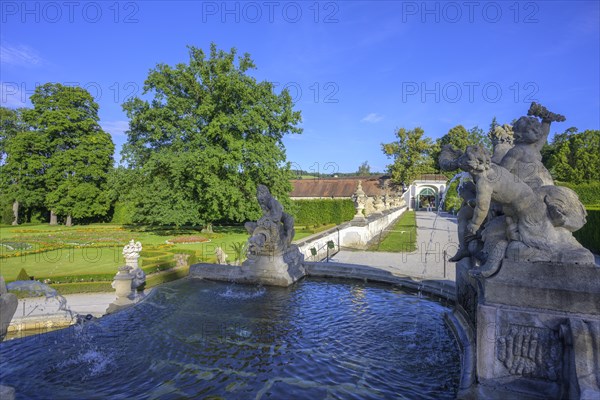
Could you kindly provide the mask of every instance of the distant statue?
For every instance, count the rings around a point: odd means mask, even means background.
[[[215,254],[217,258],[217,264],[223,265],[226,264],[226,259],[229,257],[221,247],[217,247],[215,250]]]
[[[138,262],[139,257],[142,250],[142,245],[140,241],[136,242],[132,239],[123,249],[122,253],[125,259],[126,265],[129,269],[129,274],[133,276],[131,285],[132,289],[138,289],[143,288],[146,280],[146,275],[144,271],[139,267]]]
[[[270,193],[269,189],[264,185],[260,184],[257,188],[257,198],[260,206],[263,212],[263,216],[256,222],[246,222],[245,228],[251,236],[248,242],[248,257],[258,255],[269,255],[284,252],[290,245],[295,233],[293,218],[288,214],[284,212],[282,206]]]
[[[142,244],[138,241],[139,242],[135,242],[133,239],[125,246],[124,247],[122,253],[126,261],[126,262],[131,261],[135,261],[137,267],[137,260],[139,257],[142,250]]]

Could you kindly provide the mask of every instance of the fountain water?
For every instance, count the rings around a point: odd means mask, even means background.
[[[67,300],[54,289],[48,285],[38,281],[26,280],[28,281],[18,281],[10,282],[7,286],[8,290],[21,291],[34,296],[45,296],[46,302],[53,300],[57,302],[59,306],[58,310],[64,313],[72,321],[77,318],[77,314],[73,313],[67,305]]]

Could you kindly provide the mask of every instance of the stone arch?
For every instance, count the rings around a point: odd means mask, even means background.
[[[439,191],[437,187],[432,185],[424,185],[417,188],[417,194],[415,197],[415,209],[417,210],[426,208],[428,204],[433,204],[435,208],[439,203]]]

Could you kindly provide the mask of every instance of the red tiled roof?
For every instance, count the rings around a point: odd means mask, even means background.
[[[420,175],[420,177],[416,180],[420,180],[439,181],[447,181],[448,179],[445,175],[439,174],[422,174],[424,175]]]
[[[362,180],[362,188],[366,195],[371,196],[384,194],[384,190],[380,186],[380,181],[378,177],[372,178],[355,178],[308,179],[292,180],[293,190],[289,197],[322,198],[332,197],[349,198],[353,195],[357,188],[358,182]]]

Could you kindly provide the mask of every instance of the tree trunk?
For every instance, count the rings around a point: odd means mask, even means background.
[[[68,227],[72,226],[72,218],[70,214],[68,215],[67,216],[65,226],[69,226]]]
[[[58,224],[57,219],[57,215],[51,209],[50,220],[50,225],[56,225]]]
[[[19,207],[19,202],[16,200],[15,200],[12,207],[13,211],[14,221],[13,219],[12,225],[18,225]]]

